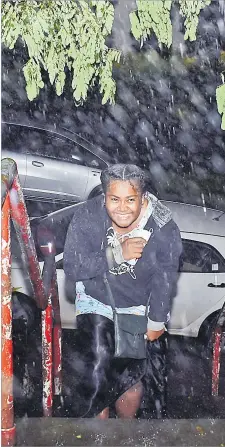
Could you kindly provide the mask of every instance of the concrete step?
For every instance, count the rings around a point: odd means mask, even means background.
[[[95,446],[99,445],[103,446],[143,446],[147,447],[156,446],[193,446],[218,446],[222,447],[225,446],[225,419],[185,419],[147,420],[132,420],[110,419],[105,421],[94,419],[50,418],[24,418],[17,421],[16,425],[17,433],[17,446],[50,446]]]

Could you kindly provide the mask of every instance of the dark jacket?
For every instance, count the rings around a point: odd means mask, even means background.
[[[64,269],[66,277],[75,282],[82,281],[87,294],[106,304],[110,304],[107,295],[103,277],[105,271],[114,297],[116,307],[127,307],[146,304],[150,295],[150,306],[149,319],[159,322],[167,321],[171,306],[171,299],[176,293],[176,283],[178,274],[179,258],[182,250],[182,246],[179,229],[172,219],[170,210],[155,198],[153,202],[153,212],[144,229],[153,230],[151,237],[144,249],[142,256],[133,268],[133,273],[126,272],[119,275],[117,269],[109,269],[108,258],[106,254],[107,244],[106,233],[111,224],[104,205],[103,196],[99,196],[91,200],[78,205],[68,230],[64,251]]]

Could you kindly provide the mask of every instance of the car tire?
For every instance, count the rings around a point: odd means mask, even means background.
[[[99,185],[93,189],[90,194],[88,198],[88,200],[93,199],[91,198],[97,197],[97,196],[102,194],[103,192],[102,187],[103,186]]]

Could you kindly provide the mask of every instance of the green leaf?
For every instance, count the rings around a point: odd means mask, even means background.
[[[134,11],[129,14],[131,25],[131,31],[133,35],[136,39],[137,40],[139,40],[142,35],[142,29],[140,25],[140,23],[135,11]]]
[[[222,86],[217,87],[216,92],[216,96],[218,111],[221,115],[222,119],[221,127],[224,131],[225,129],[225,84],[220,85]]]
[[[200,11],[211,3],[211,0],[179,0],[180,8],[180,12],[183,17],[185,17],[185,23],[184,21],[185,29],[185,33],[184,37],[186,41],[188,38],[191,42],[192,41],[196,40],[196,35],[199,18]]]
[[[151,32],[154,32],[159,42],[164,44],[168,47],[170,47],[172,42],[172,26],[170,16],[170,12],[172,4],[172,0],[153,0],[149,1],[143,0],[139,0],[137,2],[138,10],[130,13],[131,31],[134,36],[137,40],[141,40],[141,44],[145,40],[150,36]]]

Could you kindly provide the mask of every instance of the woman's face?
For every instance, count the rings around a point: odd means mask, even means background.
[[[134,180],[130,181],[116,180],[112,180],[107,189],[105,197],[105,203],[108,214],[111,219],[118,227],[123,228],[127,228],[131,226],[138,218],[140,214],[142,206],[142,194],[140,190],[138,182]]]

